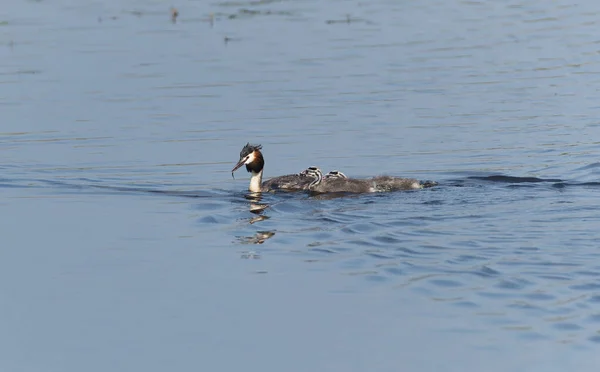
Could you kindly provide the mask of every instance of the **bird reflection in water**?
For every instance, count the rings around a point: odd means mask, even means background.
[[[249,224],[253,224],[271,218],[263,214],[265,210],[270,206],[264,203],[261,203],[262,199],[261,193],[249,193],[245,195],[245,199],[250,200],[249,211],[256,216],[249,219]],[[275,235],[275,232],[271,231],[257,231],[253,236],[241,237],[238,238],[241,244],[262,244],[268,239]]]
[[[252,224],[270,218],[262,213],[270,206],[267,204],[261,204],[262,197],[261,193],[250,193],[245,195],[245,198],[250,201],[249,211],[257,216],[250,219],[249,223]]]
[[[247,252],[243,252],[241,256],[242,259],[260,259],[261,257],[261,255],[254,251],[245,251]]]
[[[254,236],[240,237],[238,239],[241,244],[262,244],[268,239],[272,237],[275,233],[271,231],[257,231]]]

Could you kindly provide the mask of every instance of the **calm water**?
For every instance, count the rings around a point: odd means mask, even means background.
[[[490,371],[595,371],[600,360],[600,214],[599,103],[600,69],[600,3],[590,0],[574,6],[567,1],[326,1],[187,1],[176,4],[180,17],[171,23],[169,4],[163,1],[11,1],[0,9],[0,234],[0,369],[4,371]],[[356,176],[390,174],[437,180],[441,186],[423,191],[327,199],[300,194],[266,195],[259,200],[246,196],[248,177],[241,170],[234,181],[229,173],[247,141],[264,144],[267,177],[297,172],[311,165]]]

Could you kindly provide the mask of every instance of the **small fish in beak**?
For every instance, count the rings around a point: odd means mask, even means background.
[[[240,159],[237,164],[236,164],[232,170],[232,176],[235,180],[234,173],[234,172],[242,166],[245,165],[246,162],[249,158],[249,156],[247,156],[240,158]]]

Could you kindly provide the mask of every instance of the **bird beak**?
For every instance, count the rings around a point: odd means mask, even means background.
[[[233,178],[233,173],[242,166],[243,166],[248,159],[248,157],[246,157],[239,160],[239,161],[232,170],[232,176]]]

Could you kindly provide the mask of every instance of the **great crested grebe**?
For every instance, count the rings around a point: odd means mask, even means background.
[[[322,174],[320,170],[315,167],[311,167],[311,171],[306,170],[297,174],[293,174],[276,177],[262,183],[263,171],[265,162],[261,151],[262,145],[250,145],[248,142],[241,151],[239,161],[232,170],[232,173],[245,164],[247,171],[251,173],[251,178],[249,188],[249,192],[263,192],[279,190],[288,191],[293,191],[308,190],[308,185],[315,180],[314,174]]]
[[[435,186],[437,183],[431,181],[419,182],[418,180],[410,178],[402,178],[387,176],[380,176],[367,179],[352,179],[347,177],[342,173],[334,170],[324,177],[319,169],[308,168],[305,172],[315,180],[308,185],[308,190],[315,193],[363,193],[382,192],[406,190],[412,190]]]
[[[248,172],[252,173],[249,188],[250,192],[263,192],[280,190],[287,191],[297,191],[306,190],[316,193],[361,193],[382,192],[419,189],[436,186],[437,182],[427,181],[421,182],[412,178],[401,178],[389,176],[379,176],[367,179],[357,179],[349,178],[343,173],[336,170],[324,175],[318,167],[311,167],[299,173],[276,177],[264,182],[262,180],[265,161],[261,152],[262,146],[247,143],[241,151],[239,161],[232,170],[232,174],[244,164]]]

